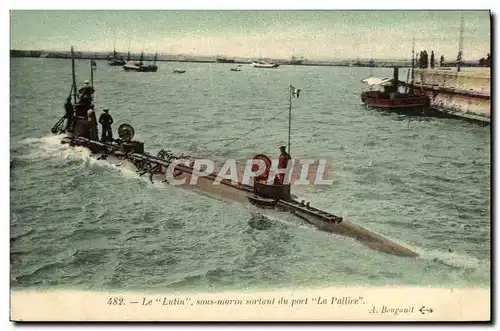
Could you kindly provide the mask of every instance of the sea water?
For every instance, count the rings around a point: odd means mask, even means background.
[[[282,66],[277,69],[257,69],[244,64],[240,72],[231,71],[232,64],[160,62],[157,73],[129,73],[100,61],[94,75],[96,113],[107,107],[114,119],[114,135],[119,124],[128,123],[134,127],[137,139],[144,141],[146,150],[154,155],[162,148],[200,157],[247,159],[260,152],[276,158],[279,146],[288,143],[288,84],[301,89],[300,99],[293,99],[291,153],[296,158],[328,158],[334,181],[330,187],[295,186],[292,193],[311,203],[419,252],[420,258],[406,258],[373,251],[350,238],[320,231],[289,215],[258,210],[250,206],[204,196],[180,188],[150,182],[126,166],[92,158],[89,151],[60,144],[60,137],[50,134],[51,127],[64,113],[63,105],[72,83],[70,60],[57,59],[11,58],[10,154],[11,166],[10,256],[11,284],[14,288],[105,290],[109,289],[183,291],[257,290],[345,285],[395,285],[457,287],[490,285],[490,127],[453,119],[412,118],[366,109],[361,105],[360,94],[365,87],[359,81],[371,74],[389,76],[392,69],[339,67]],[[78,86],[90,77],[88,60],[77,60],[76,73]],[[251,224],[253,212],[267,213],[272,225],[260,230]],[[254,129],[258,129],[230,144],[230,140]],[[187,70],[185,74],[172,74],[175,69]]]

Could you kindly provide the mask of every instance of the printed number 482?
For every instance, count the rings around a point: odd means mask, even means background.
[[[116,298],[109,298],[108,302],[106,303],[109,305],[124,305],[123,300],[123,298],[118,298],[114,297]]]

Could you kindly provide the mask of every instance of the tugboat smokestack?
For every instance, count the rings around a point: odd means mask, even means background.
[[[393,70],[393,75],[394,83],[396,84],[399,80],[399,67],[394,67]]]

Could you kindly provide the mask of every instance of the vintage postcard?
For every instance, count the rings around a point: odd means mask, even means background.
[[[491,227],[491,11],[245,10],[11,10],[10,15],[10,320],[15,321],[491,321]]]

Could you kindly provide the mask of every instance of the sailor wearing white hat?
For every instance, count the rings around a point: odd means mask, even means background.
[[[84,85],[83,87],[79,89],[80,99],[81,103],[91,104],[92,102],[92,96],[95,91],[91,85],[88,79],[84,81]]]

